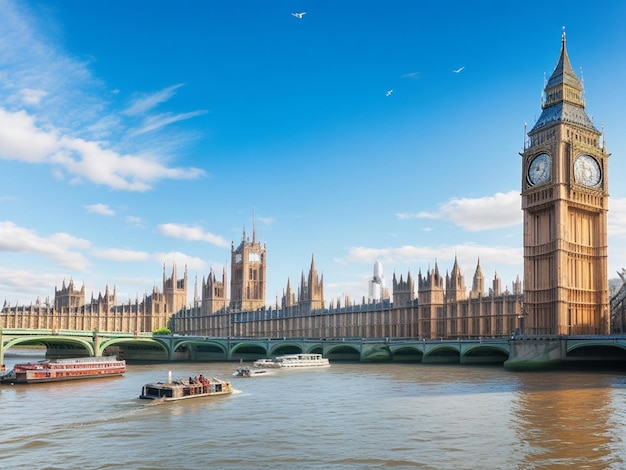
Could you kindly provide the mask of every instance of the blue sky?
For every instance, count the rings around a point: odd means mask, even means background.
[[[309,269],[312,255],[324,281],[326,300],[365,297],[375,261],[381,260],[388,288],[393,275],[423,273],[437,262],[442,273],[451,270],[456,255],[469,288],[478,257],[489,287],[496,272],[506,287],[522,275],[521,157],[525,122],[529,129],[540,114],[544,75],[550,75],[559,57],[563,25],[572,66],[585,82],[587,111],[598,128],[604,126],[610,159],[609,278],[626,265],[626,136],[623,109],[626,99],[626,1],[578,1],[525,2],[514,5],[500,1],[368,1],[290,0],[244,1],[0,0],[0,301],[24,304],[54,296],[54,288],[71,279],[85,286],[89,297],[115,285],[120,303],[160,287],[164,263],[169,276],[174,261],[180,273],[186,264],[191,282],[229,265],[231,241],[238,245],[244,228],[251,235],[254,212],[257,238],[268,245],[267,304],[275,304],[290,278],[293,287]]]

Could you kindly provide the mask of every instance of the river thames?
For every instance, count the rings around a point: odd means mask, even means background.
[[[124,377],[42,384],[0,386],[0,469],[24,468],[45,469],[162,469],[185,468],[350,469],[389,468],[450,469],[615,469],[626,468],[626,372],[571,372],[512,373],[498,366],[486,367],[447,365],[335,363],[328,370],[280,371],[274,376],[246,379],[231,377],[237,363],[171,363],[142,365],[129,364]],[[201,374],[231,379],[236,391],[233,395],[162,404],[137,399],[143,383],[166,380],[169,369],[175,379]],[[6,356],[7,366],[39,358]]]

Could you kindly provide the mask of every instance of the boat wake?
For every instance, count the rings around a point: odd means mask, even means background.
[[[65,428],[78,428],[97,425],[114,421],[123,420],[143,414],[147,413],[150,406],[157,405],[156,401],[151,403],[146,403],[145,406],[137,406],[133,403],[129,404],[129,408],[107,416],[104,416],[89,420],[66,424]]]

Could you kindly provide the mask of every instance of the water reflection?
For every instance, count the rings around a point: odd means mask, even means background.
[[[521,444],[523,459],[519,468],[607,468],[624,462],[615,446],[622,446],[622,432],[625,422],[617,413],[613,391],[615,377],[584,373],[562,373],[551,373],[527,374],[521,382],[521,387],[513,401],[516,435]]]

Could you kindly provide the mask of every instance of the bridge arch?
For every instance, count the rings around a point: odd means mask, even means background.
[[[442,344],[436,344],[425,348],[423,360],[424,363],[460,363],[461,354],[460,349],[460,345],[457,343],[446,343]]]
[[[144,359],[153,360],[166,360],[170,358],[171,354],[170,349],[167,344],[161,342],[149,337],[123,338],[103,338],[101,337],[97,344],[98,346],[97,355],[104,355],[105,350],[110,347],[119,347],[119,356],[128,359],[132,359],[134,355],[139,354],[145,355]]]
[[[172,349],[173,359],[188,359],[194,361],[228,360],[229,356],[229,349],[223,344],[216,341],[208,341],[201,338],[194,338],[192,339],[177,340]]]
[[[360,361],[362,352],[361,348],[349,343],[336,344],[328,347],[326,350],[325,356],[331,360],[356,361]]]
[[[90,339],[84,339],[80,337],[71,337],[51,335],[41,335],[43,336],[25,337],[15,337],[8,340],[4,345],[5,350],[18,345],[24,346],[31,345],[43,345],[48,349],[47,354],[56,349],[57,351],[64,348],[56,348],[53,346],[70,346],[72,350],[80,349],[89,356],[93,356],[96,355],[93,345]],[[72,355],[76,355],[74,352]]]
[[[490,363],[499,363],[503,364],[509,357],[509,348],[500,344],[486,343],[477,343],[475,344],[468,344],[461,347],[461,355],[460,359],[461,363],[472,363],[477,364],[481,363],[485,364]]]
[[[418,345],[406,345],[392,346],[389,348],[390,350],[392,361],[399,362],[423,362],[424,352],[424,348],[422,344]]]
[[[268,347],[267,342],[250,340],[251,341],[243,341],[238,343],[231,347],[230,354],[230,358],[236,360],[238,359],[243,360],[254,360],[268,356]]]
[[[284,342],[272,346],[268,352],[269,356],[274,356],[290,354],[299,354],[304,352],[302,346],[294,342]]]
[[[623,340],[615,340],[611,343],[604,341],[598,341],[588,340],[586,341],[568,341],[566,351],[566,361],[571,362],[586,362],[592,359],[596,365],[599,361],[609,363],[626,362],[626,342]]]

